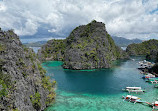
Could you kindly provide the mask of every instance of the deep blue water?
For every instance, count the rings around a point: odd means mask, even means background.
[[[131,57],[136,61],[130,60],[123,60],[115,61],[114,63],[114,67],[109,69],[103,69],[88,71],[82,71],[66,70],[61,67],[62,63],[63,62],[53,61],[46,62],[42,64],[43,66],[47,71],[47,76],[49,76],[53,80],[55,79],[57,82],[57,88],[56,92],[57,94],[56,101],[53,105],[46,109],[46,111],[150,111],[151,109],[149,106],[141,104],[135,104],[124,101],[123,102],[121,98],[123,94],[125,96],[129,93],[121,91],[123,87],[124,88],[128,86],[141,86],[141,87],[146,89],[147,92],[144,94],[137,94],[133,93],[131,94],[143,98],[141,99],[148,102],[152,102],[155,101],[158,97],[158,90],[154,88],[155,87],[151,84],[146,82],[142,79],[142,75],[138,69],[138,61],[143,60],[144,60],[144,57]]]
[[[51,68],[51,65],[49,64],[58,64],[58,62],[48,62],[43,64],[43,65],[47,70],[49,75],[53,73],[55,75],[50,77],[54,78],[58,83],[58,89],[66,91],[68,91],[76,93],[81,93],[100,94],[113,94],[122,93],[121,89],[127,86],[140,86],[147,89],[149,88],[150,84],[146,83],[145,83],[143,79],[141,79],[142,75],[140,73],[139,75],[139,70],[136,69],[138,66],[136,61],[128,60],[121,60],[123,61],[118,61],[115,63],[115,67],[110,69],[102,69],[94,71],[79,71],[65,70],[59,65]],[[145,58],[139,57],[136,58],[140,60],[142,60]]]

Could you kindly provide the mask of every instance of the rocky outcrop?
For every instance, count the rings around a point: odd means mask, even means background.
[[[153,67],[149,69],[149,72],[155,74],[157,77],[158,75],[158,63],[156,63]]]
[[[11,30],[7,31],[7,32],[0,30],[0,100],[0,110],[9,111],[13,110],[26,111],[34,111],[38,110],[39,111],[43,110],[54,100],[55,96],[54,88],[53,87],[55,84],[55,82],[51,83],[49,81],[49,77],[48,79],[45,75],[46,71],[41,67],[40,63],[32,49],[31,49],[24,47],[20,41],[18,36]]]
[[[158,49],[156,50],[151,50],[150,55],[149,53],[146,57],[147,60],[151,60],[155,62],[158,62]]]
[[[64,57],[65,45],[65,44],[64,40],[56,40],[55,39],[48,41],[48,42],[40,48],[42,49],[38,51],[38,54],[39,60],[44,61],[53,60],[62,61]]]
[[[43,60],[62,60],[64,63],[63,67],[69,69],[73,69],[77,70],[82,69],[88,69],[103,68],[107,68],[111,67],[111,62],[114,60],[126,58],[128,57],[124,51],[123,53],[123,50],[116,46],[113,40],[109,34],[107,32],[105,28],[105,24],[94,20],[90,23],[89,24],[80,26],[74,29],[69,36],[65,40],[61,40],[60,42],[57,40],[52,40],[42,47],[38,54],[41,59],[41,57],[46,58]]]
[[[137,44],[132,44],[128,45],[127,50],[126,48],[126,52],[130,55],[145,55],[145,56],[149,54],[151,54],[149,53],[153,50],[156,50],[157,52],[158,48],[158,40],[152,39],[151,40],[142,42],[143,43]]]

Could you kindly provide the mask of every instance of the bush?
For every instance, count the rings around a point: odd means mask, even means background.
[[[5,51],[5,46],[2,44],[0,44],[0,51]]]
[[[41,100],[41,96],[38,91],[37,93],[36,91],[35,95],[31,95],[30,97],[33,107],[37,110],[39,110],[41,107],[40,98]]]

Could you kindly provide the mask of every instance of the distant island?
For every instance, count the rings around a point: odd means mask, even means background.
[[[130,44],[137,43],[141,43],[143,41],[139,39],[127,39],[122,37],[112,36],[113,39],[116,45],[120,47],[126,47]]]
[[[54,87],[56,82],[55,81],[52,83],[50,82],[48,77],[46,77],[46,71],[42,68],[41,64],[33,50],[24,46],[19,39],[19,38],[12,30],[6,31],[2,31],[0,28],[0,100],[0,111],[39,111],[43,110],[51,103],[55,100],[55,94]]]
[[[115,45],[114,41],[108,33],[105,28],[105,24],[101,22],[98,22],[94,20],[90,23],[89,24],[80,26],[75,28],[67,38],[63,40],[51,40],[47,42],[48,43],[43,46],[42,47],[40,51],[39,49],[38,55],[39,59],[43,61],[54,60],[60,60],[64,62],[64,63],[63,67],[67,69],[72,69],[76,70],[85,69],[107,68],[111,67],[111,64],[113,60],[128,58],[128,55],[122,49]]]
[[[38,41],[36,42],[26,43],[22,44],[25,45],[27,47],[40,47],[48,42],[46,41]]]

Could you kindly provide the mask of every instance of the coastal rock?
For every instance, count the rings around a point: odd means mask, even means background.
[[[153,67],[149,69],[149,72],[155,74],[157,77],[158,75],[158,61]]]
[[[151,60],[155,62],[158,62],[158,50],[151,50],[150,55],[149,53],[146,57],[147,60]]]
[[[126,52],[130,55],[145,55],[145,56],[149,54],[151,54],[149,53],[153,50],[158,50],[158,40],[152,39],[151,40],[145,41],[141,43],[137,44],[132,44],[128,45],[127,50],[126,48]]]
[[[32,49],[27,48],[23,46],[17,35],[11,30],[7,31],[7,32],[0,30],[0,100],[1,98],[0,105],[0,110],[9,111],[15,110],[24,111],[40,111],[45,109],[49,104],[49,103],[53,101],[55,97],[55,94],[53,86],[55,86],[55,82],[51,83],[47,77],[45,75],[46,71],[41,67],[40,62],[35,54]]]
[[[111,67],[111,64],[113,60],[128,58],[128,55],[120,48],[116,46],[113,40],[106,30],[105,25],[104,23],[100,22],[98,22],[94,20],[90,23],[89,24],[80,26],[74,29],[69,36],[64,40],[58,41],[60,40],[54,40],[50,41],[45,45],[41,49],[38,54],[40,58],[45,58],[41,60],[61,60],[64,62],[63,67],[67,69],[73,69],[77,70],[84,69],[107,68]],[[59,46],[57,45],[55,44],[59,44]],[[61,59],[58,58],[63,58]]]

